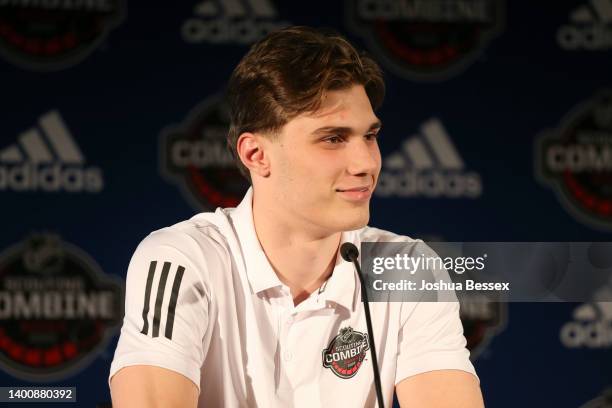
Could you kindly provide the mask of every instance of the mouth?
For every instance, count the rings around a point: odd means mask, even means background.
[[[341,192],[364,192],[369,191],[369,186],[364,186],[362,187],[357,187],[345,189],[336,189],[336,191]]]
[[[370,186],[358,186],[360,187],[344,188],[336,189],[336,192],[339,193],[342,198],[348,201],[355,202],[366,202],[370,199],[371,195],[371,191]]]

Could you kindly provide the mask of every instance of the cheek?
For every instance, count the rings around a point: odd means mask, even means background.
[[[308,207],[315,211],[323,201],[333,199],[335,195],[333,190],[340,180],[345,169],[344,165],[345,161],[338,151],[319,149],[311,149],[304,147],[291,152],[279,155],[276,162],[280,194],[285,199],[293,203],[292,206],[301,207]]]
[[[306,153],[304,154],[291,154],[283,155],[277,162],[277,171],[279,187],[281,195],[292,202],[303,202],[307,200],[310,192],[314,191],[314,187],[319,177],[316,173],[316,160]]]
[[[372,158],[373,157],[377,164],[377,175],[380,171],[382,166],[382,158],[380,150],[378,145],[377,143],[372,154]]]
[[[292,173],[294,177],[299,178],[302,182],[311,184],[318,183],[335,175],[341,171],[342,162],[337,155],[330,151],[312,151],[305,150],[288,158],[287,171]]]

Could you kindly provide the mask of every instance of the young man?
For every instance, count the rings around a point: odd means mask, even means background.
[[[271,34],[253,46],[234,71],[229,84],[231,123],[228,139],[240,167],[253,184],[238,207],[196,215],[191,219],[149,234],[138,247],[128,268],[125,319],[109,377],[114,407],[373,407],[376,403],[370,352],[363,339],[368,338],[359,282],[354,265],[341,259],[338,246],[347,241],[359,246],[362,241],[413,241],[406,237],[367,227],[370,199],[382,166],[377,136],[382,124],[373,112],[383,100],[384,86],[380,69],[370,58],[358,54],[341,36],[304,27],[293,27]],[[402,407],[483,407],[477,376],[469,360],[456,303],[370,303],[385,407],[391,407],[394,390]]]

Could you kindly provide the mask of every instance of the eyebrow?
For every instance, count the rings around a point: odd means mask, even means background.
[[[318,135],[328,133],[333,133],[346,134],[357,133],[354,129],[349,127],[344,127],[328,126],[319,128],[312,132],[312,135]],[[369,127],[368,131],[378,130],[382,127],[382,123],[379,119],[376,122],[372,123]]]

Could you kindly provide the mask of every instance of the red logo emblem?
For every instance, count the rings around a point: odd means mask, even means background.
[[[362,333],[354,331],[351,327],[347,327],[341,329],[339,334],[331,341],[329,345],[322,353],[323,367],[331,369],[334,374],[343,379],[353,378],[356,374],[365,359],[366,353],[369,348],[367,333]]]

